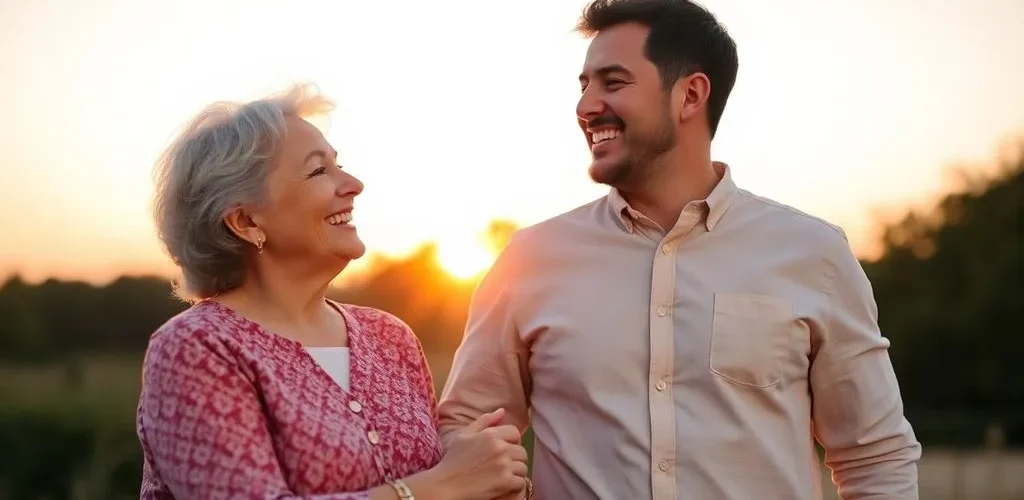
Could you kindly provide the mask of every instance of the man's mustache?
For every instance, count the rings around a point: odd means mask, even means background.
[[[612,115],[602,115],[589,122],[588,123],[588,128],[595,128],[603,126],[612,126],[620,129],[624,129],[624,122],[616,116]]]

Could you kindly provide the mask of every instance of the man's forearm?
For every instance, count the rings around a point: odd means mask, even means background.
[[[918,464],[921,454],[921,447],[905,419],[901,431],[880,440],[856,445],[849,448],[826,450],[825,464],[831,469],[841,500],[918,500]]]

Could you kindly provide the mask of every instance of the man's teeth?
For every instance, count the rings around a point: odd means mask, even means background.
[[[345,212],[330,216],[326,219],[329,224],[334,225],[347,224],[353,220],[352,212]]]
[[[619,130],[613,130],[603,130],[596,132],[592,133],[592,141],[595,145],[604,141],[616,138],[620,134]]]

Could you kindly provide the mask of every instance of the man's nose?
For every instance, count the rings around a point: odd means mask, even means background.
[[[594,118],[601,115],[605,109],[605,105],[603,100],[597,91],[587,88],[581,96],[577,104],[576,111],[577,115],[580,120],[589,121]]]

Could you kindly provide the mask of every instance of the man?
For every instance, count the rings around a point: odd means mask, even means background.
[[[448,435],[484,413],[503,406],[512,424],[535,428],[534,482],[536,497],[545,500],[822,499],[815,441],[820,443],[843,500],[917,499],[917,463],[921,449],[906,418],[869,284],[840,228],[735,187],[728,165],[710,160],[710,147],[738,70],[735,43],[710,13],[686,0],[596,0],[585,9],[578,29],[592,39],[580,79],[582,90],[576,113],[593,155],[590,177],[612,187],[605,197],[517,233],[480,286],[472,302],[468,326],[440,402],[441,434]]]

